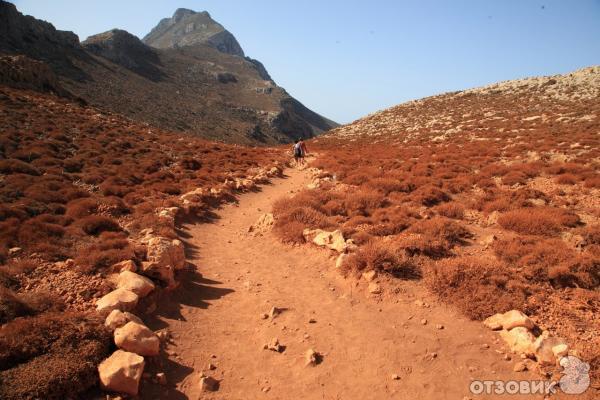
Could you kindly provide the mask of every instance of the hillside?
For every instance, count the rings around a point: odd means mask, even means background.
[[[578,355],[591,363],[597,386],[600,361],[600,322],[597,317],[600,306],[600,136],[600,67],[594,66],[563,75],[523,79],[412,101],[378,112],[310,141],[309,147],[320,154],[312,165],[318,169],[309,189],[275,207],[276,231],[285,242],[302,243],[306,241],[306,228],[336,230],[359,246],[358,251],[340,262],[340,269],[349,277],[368,271],[409,279],[416,276],[430,291],[472,319],[484,320],[494,314],[516,309],[526,312],[547,335],[565,338]]]
[[[0,17],[2,33],[0,37],[0,54],[14,55],[21,54],[48,63],[66,90],[95,106],[124,115],[134,120],[148,123],[166,129],[190,132],[202,137],[231,143],[264,144],[287,143],[298,137],[313,137],[337,125],[332,122],[305,107],[272,81],[263,65],[257,61],[243,56],[243,51],[234,37],[205,12],[199,14],[189,10],[177,10],[172,18],[163,20],[145,39],[147,44],[123,30],[113,30],[93,36],[80,44],[74,33],[58,31],[51,24],[20,14],[12,4],[2,1],[0,5]],[[196,26],[191,33],[180,35],[181,26]]]

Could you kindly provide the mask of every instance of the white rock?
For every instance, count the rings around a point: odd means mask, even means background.
[[[123,311],[129,311],[134,309],[138,302],[139,296],[129,290],[121,288],[118,288],[99,299],[96,304],[96,308],[98,312],[104,313],[104,312],[108,313],[116,309]]]
[[[119,274],[117,282],[117,287],[126,289],[131,291],[135,293],[140,297],[144,297],[146,296],[155,289],[154,283],[148,278],[140,275],[134,272],[128,271],[124,271]]]
[[[484,325],[491,329],[496,330],[502,328],[506,330],[510,330],[517,327],[522,327],[526,328],[530,330],[536,326],[530,318],[520,311],[516,310],[512,310],[502,314],[496,314],[488,318],[484,321]]]
[[[130,321],[122,327],[115,330],[114,335],[115,344],[121,349],[141,355],[148,356],[159,355],[160,341],[155,333],[145,326],[136,322]]]
[[[534,346],[535,338],[527,328],[523,327],[516,327],[510,330],[504,330],[500,331],[500,335],[507,344],[512,352],[519,354],[532,355],[534,354]]]
[[[337,230],[330,232],[319,229],[312,230],[310,229],[304,229],[303,235],[307,241],[311,241],[315,244],[319,246],[323,246],[342,253],[346,250],[346,243],[342,233],[340,230]]]
[[[98,367],[100,381],[101,385],[104,389],[121,393],[125,393],[134,396],[138,394],[139,383],[143,373],[145,363],[144,358],[134,353],[128,352],[121,350],[117,350],[108,358],[103,361]]]

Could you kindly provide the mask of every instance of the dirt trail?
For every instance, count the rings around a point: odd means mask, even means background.
[[[172,300],[160,306],[155,320],[148,322],[155,329],[167,326],[172,334],[172,343],[167,346],[168,360],[163,361],[169,384],[165,387],[149,383],[142,385],[142,398],[203,399],[438,399],[491,398],[468,393],[471,379],[540,379],[529,372],[516,373],[511,370],[516,360],[506,361],[496,334],[429,297],[418,282],[392,280],[381,282],[384,292],[382,296],[368,295],[365,282],[341,278],[334,268],[335,259],[328,251],[308,245],[297,247],[282,244],[269,233],[254,237],[246,231],[263,214],[270,211],[273,200],[304,187],[308,182],[308,173],[289,169],[287,179],[278,179],[258,192],[242,195],[238,205],[228,205],[217,211],[218,218],[212,223],[183,225],[182,232],[187,243],[189,261],[197,266],[197,272],[190,272]],[[221,381],[219,391],[201,394],[198,382],[202,372]],[[306,367],[304,355],[309,348],[323,354],[322,364]],[[262,349],[275,336],[286,349],[281,353]],[[261,314],[268,313],[272,306],[287,309],[274,319],[261,319]],[[209,370],[208,363],[214,364],[217,369]],[[396,373],[401,379],[391,379]],[[424,300],[425,307],[416,303]],[[543,397],[529,395],[528,399]]]

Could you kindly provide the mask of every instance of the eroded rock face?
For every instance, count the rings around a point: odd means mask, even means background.
[[[144,358],[134,353],[121,350],[117,350],[108,358],[101,363],[98,368],[100,381],[102,388],[112,391],[136,396],[138,392],[140,380],[142,376],[145,364]]]
[[[109,313],[114,310],[126,311],[130,311],[134,309],[138,302],[139,296],[132,291],[122,288],[118,288],[99,299],[96,304],[97,311],[103,313]]]
[[[233,35],[220,24],[213,20],[208,12],[197,12],[187,9],[180,8],[176,10],[172,17],[161,20],[157,26],[147,35],[143,38],[143,42],[153,47],[160,48],[173,48],[203,44],[214,48],[224,53],[244,57],[244,53],[241,47]]]
[[[122,327],[115,330],[114,335],[115,344],[121,349],[141,355],[146,356],[153,356],[158,355],[160,346],[160,340],[156,334],[144,325],[133,321],[130,321]]]

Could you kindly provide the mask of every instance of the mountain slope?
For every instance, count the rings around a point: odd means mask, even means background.
[[[243,57],[243,52],[234,37],[205,13],[196,13],[189,10],[177,10],[172,18],[163,20],[145,39],[155,47],[151,47],[126,31],[114,30],[93,36],[80,44],[73,33],[58,31],[50,24],[19,13],[12,4],[0,0],[0,19],[3,33],[0,39],[0,54],[22,54],[47,63],[54,70],[65,89],[94,106],[120,113],[135,120],[172,130],[186,131],[206,138],[241,144],[268,144],[285,143],[299,137],[313,137],[338,125],[305,107],[272,81],[263,65],[258,61]],[[183,26],[194,28],[186,34]]]
[[[544,334],[536,343],[548,336],[567,343],[571,354],[590,364],[592,386],[582,398],[597,398],[600,385],[600,322],[597,318],[600,300],[600,67],[594,66],[563,75],[522,79],[413,101],[378,112],[310,141],[308,147],[322,155],[313,166],[321,169],[311,186],[317,189],[281,203],[288,207],[274,217],[283,239],[302,240],[304,229],[328,226],[329,230],[337,229],[360,246],[358,252],[340,266],[348,274],[372,270],[397,277],[416,277],[436,296],[473,319],[484,320],[492,315],[516,309],[528,315]],[[558,357],[544,355],[537,349],[527,357],[540,362],[535,368],[550,377]],[[302,207],[307,224],[291,224],[292,217],[298,220],[296,207]]]

